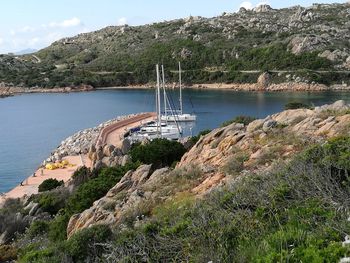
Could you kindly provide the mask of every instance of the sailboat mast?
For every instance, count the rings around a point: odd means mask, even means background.
[[[156,67],[157,77],[157,87],[156,96],[157,114],[157,132],[159,137],[161,137],[161,116],[160,99],[160,79],[159,66],[157,63]]]
[[[181,62],[179,62],[179,80],[180,94],[179,98],[180,104],[180,113],[181,115],[183,114],[183,110],[182,95],[182,85],[181,70]]]
[[[162,65],[162,84],[164,96],[164,114],[166,122],[167,122],[167,99],[165,85],[165,78],[164,65]]]

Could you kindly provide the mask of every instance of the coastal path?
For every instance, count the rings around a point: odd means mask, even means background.
[[[80,156],[68,156],[63,158],[63,160],[67,160],[70,164],[75,165],[71,167],[67,167],[63,169],[50,170],[42,168],[40,168],[32,175],[26,179],[19,185],[14,188],[10,191],[0,196],[0,208],[4,201],[8,199],[22,198],[26,196],[30,196],[33,194],[37,194],[39,185],[45,180],[50,178],[55,179],[59,181],[63,180],[66,184],[70,180],[74,172],[80,167],[85,166],[91,168],[92,164],[90,160],[87,156],[84,155]]]
[[[145,113],[133,116],[133,117],[123,120],[117,122],[108,126],[102,130],[97,141],[97,145],[95,146],[102,146],[106,144],[109,144],[113,145],[117,147],[121,147],[123,139],[124,139],[124,134],[129,130],[133,128],[135,128],[145,123],[150,121],[154,121],[156,118],[156,114],[155,112],[151,112],[149,113]]]

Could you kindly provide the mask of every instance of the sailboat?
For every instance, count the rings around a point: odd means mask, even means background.
[[[182,86],[181,65],[179,61],[179,89],[180,93],[179,98],[180,107],[179,110],[175,110],[175,111],[167,109],[167,103],[165,99],[165,108],[164,115],[160,116],[162,121],[171,122],[192,122],[196,121],[196,115],[183,113],[183,109]]]
[[[133,141],[141,141],[145,139],[152,140],[158,138],[165,138],[171,140],[177,140],[181,137],[182,133],[182,128],[178,125],[170,125],[165,122],[162,122],[161,117],[161,102],[160,95],[161,97],[160,85],[160,81],[159,64],[156,65],[157,79],[156,98],[156,102],[157,120],[148,123],[142,126],[136,131],[130,134],[129,138]],[[163,72],[163,88],[164,86],[164,69],[162,66]],[[164,93],[164,97],[166,97],[166,93]]]

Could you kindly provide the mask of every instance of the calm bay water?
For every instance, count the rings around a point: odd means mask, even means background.
[[[92,127],[120,115],[150,111],[154,111],[154,92],[146,90],[107,90],[85,93],[59,94],[32,94],[0,99],[0,192],[6,192],[31,174],[40,163],[49,156],[50,152],[65,138],[82,129]],[[197,122],[192,128],[193,135],[202,130],[218,127],[221,123],[238,115],[249,115],[259,117],[263,117],[282,110],[287,102],[298,101],[320,105],[342,99],[350,103],[350,93],[343,92],[297,93],[268,93],[246,92],[216,91],[184,90],[184,108],[186,112],[195,112],[198,116]],[[188,126],[187,133],[191,133]],[[174,102],[177,102],[173,93]]]

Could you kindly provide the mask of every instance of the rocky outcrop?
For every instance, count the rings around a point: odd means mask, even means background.
[[[106,166],[108,167],[113,166],[120,165],[124,166],[129,160],[130,162],[130,158],[127,154],[127,152],[124,153],[122,149],[121,148],[117,148],[113,145],[107,144],[104,147],[100,146],[97,149],[93,144],[90,148],[88,154],[89,159],[91,160],[94,165],[95,168],[98,168],[102,166]]]
[[[289,45],[291,49],[292,53],[298,55],[305,52],[311,52],[317,50],[319,50],[327,46],[327,40],[322,37],[318,36],[314,36],[310,35],[311,36],[297,36],[292,39],[289,44]]]
[[[166,168],[152,172],[150,165],[142,165],[135,171],[130,171],[102,198],[94,203],[92,207],[79,214],[73,216],[69,222],[67,232],[69,236],[84,228],[99,224],[121,225],[129,221],[142,223],[157,205],[182,193],[186,193],[198,198],[211,191],[226,184],[232,183],[238,178],[247,174],[265,171],[273,167],[274,163],[286,162],[297,153],[316,142],[322,142],[333,137],[349,134],[350,130],[350,106],[343,101],[338,101],[332,104],[318,107],[312,110],[308,109],[289,110],[274,114],[263,119],[256,120],[247,125],[234,123],[226,127],[216,129],[207,135],[201,137],[197,143],[183,157],[174,170]]]
[[[274,155],[277,159],[284,156],[288,157],[310,143],[345,134],[350,131],[350,114],[347,113],[350,108],[344,101],[338,101],[333,104],[317,107],[313,110],[305,109],[289,110],[269,116],[264,119],[256,120],[251,123],[246,127],[241,124],[234,123],[224,128],[217,129],[201,139],[189,152],[185,154],[178,166],[183,167],[192,164],[199,165],[204,172],[209,166],[219,173],[222,167],[231,160],[233,155],[243,153],[250,158],[244,163],[247,170],[260,169],[259,165],[268,163],[269,161],[261,160],[267,156],[261,152],[269,153],[270,156]],[[262,163],[255,161],[259,156]]]
[[[161,191],[155,191],[165,177],[169,176],[169,172],[168,168],[161,169],[152,172],[151,165],[142,165],[135,171],[129,171],[103,198],[95,202],[91,208],[80,214],[76,214],[70,219],[67,230],[68,237],[70,236],[82,228],[85,228],[97,224],[105,224],[112,225],[121,222],[130,216],[133,217],[142,217],[144,212],[146,213],[148,203],[155,203],[161,196]]]
[[[272,10],[271,6],[266,4],[261,4],[259,5],[252,10],[257,13],[267,12]]]
[[[267,89],[270,84],[271,80],[271,77],[269,73],[268,72],[264,72],[264,73],[260,75],[257,81],[258,88],[262,90],[263,90]]]

